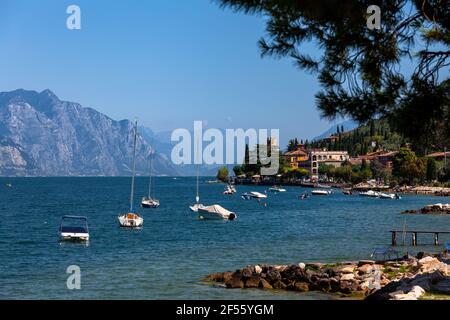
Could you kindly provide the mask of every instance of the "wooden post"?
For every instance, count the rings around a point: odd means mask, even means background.
[[[392,246],[396,246],[397,244],[397,233],[396,231],[392,231]]]
[[[417,232],[413,232],[412,235],[412,246],[417,246]]]
[[[435,233],[434,238],[434,244],[435,246],[439,246],[439,233]]]

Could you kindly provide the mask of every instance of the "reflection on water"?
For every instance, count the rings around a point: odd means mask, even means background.
[[[214,221],[200,220],[189,208],[195,201],[195,178],[167,178],[156,178],[156,194],[162,205],[156,209],[139,209],[145,220],[141,230],[122,229],[118,225],[117,216],[128,209],[129,178],[26,178],[8,179],[12,187],[4,187],[6,182],[0,178],[0,298],[57,299],[274,299],[331,299],[332,297],[316,293],[307,295],[290,292],[251,290],[230,290],[204,284],[201,280],[210,273],[236,269],[249,264],[264,263],[284,264],[313,261],[330,262],[368,258],[375,248],[390,246],[390,229],[422,229],[443,231],[450,230],[450,216],[400,215],[401,210],[416,209],[431,203],[448,203],[450,198],[437,198],[426,196],[406,196],[401,200],[386,200],[343,195],[339,192],[323,197],[313,197],[303,200],[298,199],[299,195],[310,190],[288,187],[285,193],[269,194],[269,198],[261,203],[241,200],[240,194],[254,190],[264,193],[265,187],[237,187],[238,193],[232,197],[223,195],[223,185],[202,183],[200,189],[202,204],[218,204],[238,214],[237,221]],[[63,215],[85,215],[89,220],[90,241],[88,245],[59,242],[58,233],[59,222]],[[419,235],[418,247],[409,247],[410,239],[405,238],[405,245],[395,248],[401,252],[436,251],[431,236]],[[81,267],[81,290],[68,290],[66,269],[70,264]],[[144,195],[148,187],[146,178],[138,178],[136,198]],[[441,235],[441,243],[450,242],[449,235]]]

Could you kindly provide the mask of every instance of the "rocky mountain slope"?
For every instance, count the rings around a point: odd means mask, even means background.
[[[39,93],[34,91],[20,90],[0,93],[0,176],[103,176],[129,175],[131,163],[133,123],[127,120],[116,121],[93,109],[83,107],[79,104],[60,100],[55,94],[48,90]],[[148,156],[152,149],[149,143],[139,134],[137,149],[137,168],[138,174],[148,174]],[[165,155],[157,154],[154,164],[155,174],[164,175],[178,175],[177,169]]]

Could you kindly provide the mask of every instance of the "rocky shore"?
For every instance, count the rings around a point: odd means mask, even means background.
[[[343,297],[354,297],[372,300],[416,300],[422,297],[425,293],[436,292],[450,295],[450,261],[436,256],[422,254],[415,257],[406,257],[400,260],[381,262],[366,260],[333,264],[311,263],[302,263],[291,265],[254,265],[239,269],[234,272],[227,272],[211,274],[205,280],[209,282],[220,283],[229,289],[244,288],[257,288],[265,290],[277,289],[301,292],[316,291],[339,295]]]
[[[439,203],[437,204],[432,204],[418,210],[407,210],[402,213],[404,214],[450,214],[450,204],[443,204]]]
[[[450,188],[445,187],[441,187],[419,186],[413,187],[409,186],[402,186],[404,187],[394,188],[395,193],[396,192],[408,194],[417,194],[428,195],[441,196],[445,197],[450,196]]]

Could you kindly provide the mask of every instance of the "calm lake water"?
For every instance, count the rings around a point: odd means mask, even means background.
[[[432,203],[448,203],[450,199],[425,196],[406,196],[401,200],[370,199],[357,196],[344,196],[338,192],[328,197],[314,197],[300,202],[296,197],[305,189],[287,186],[287,192],[269,196],[267,208],[254,201],[245,201],[240,198],[241,193],[252,190],[264,192],[265,187],[250,187],[238,186],[238,195],[222,196],[223,185],[201,183],[202,204],[218,203],[238,214],[238,220],[231,222],[199,220],[188,208],[195,200],[195,178],[156,178],[156,195],[162,201],[159,209],[139,209],[145,220],[142,230],[124,230],[118,226],[117,215],[127,211],[130,178],[0,178],[0,299],[267,299],[330,299],[326,295],[277,292],[266,292],[259,290],[228,290],[202,283],[202,278],[211,273],[236,269],[250,264],[263,263],[283,264],[313,261],[330,262],[368,258],[373,248],[390,246],[390,229],[397,228],[426,229],[443,231],[450,230],[450,216],[400,215],[402,210],[419,208]],[[91,238],[89,246],[59,242],[57,233],[61,216],[69,214],[88,216]],[[81,269],[81,290],[67,290],[66,285],[66,267],[77,264]],[[401,252],[436,251],[435,247],[420,244],[433,242],[431,236],[419,236],[419,248],[404,246],[398,248]],[[147,178],[137,178],[137,204],[147,189]],[[450,242],[449,238],[442,237],[442,242]],[[5,183],[11,183],[13,188],[7,188]]]

